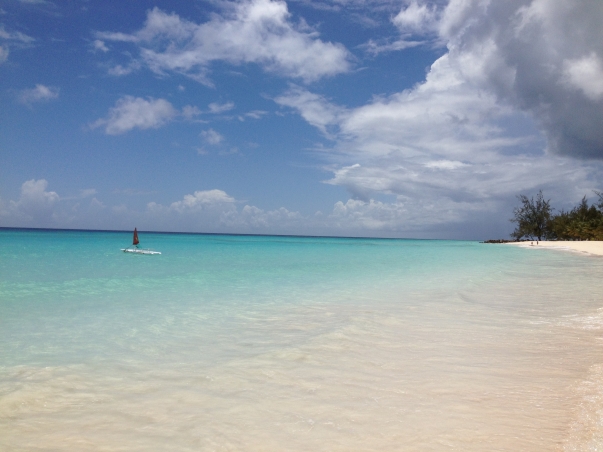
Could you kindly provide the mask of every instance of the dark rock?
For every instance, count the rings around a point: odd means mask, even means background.
[[[496,244],[507,243],[516,242],[519,240],[515,240],[497,239],[493,239],[491,240],[487,240],[479,243],[485,243]]]

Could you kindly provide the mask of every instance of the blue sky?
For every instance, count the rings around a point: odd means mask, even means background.
[[[433,1],[422,0],[166,1],[115,2],[94,1],[6,0],[0,8],[0,226],[147,230],[476,239],[505,237],[513,228],[508,220],[519,193],[531,195],[541,188],[557,208],[565,208],[603,188],[603,30],[603,3],[585,0]]]

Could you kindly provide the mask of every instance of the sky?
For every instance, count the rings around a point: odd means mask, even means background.
[[[519,193],[531,196],[542,190],[557,210],[572,208],[584,196],[595,202],[595,191],[603,188],[603,2],[596,0],[271,0],[209,1],[5,0],[0,3],[0,226],[226,233],[359,236],[482,240],[507,237],[514,227],[510,220]]]

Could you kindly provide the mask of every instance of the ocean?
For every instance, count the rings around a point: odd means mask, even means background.
[[[119,251],[131,243],[132,233],[0,229],[0,451],[603,451],[603,259],[568,252],[456,241],[139,233],[141,245],[163,252],[159,255],[131,255]]]

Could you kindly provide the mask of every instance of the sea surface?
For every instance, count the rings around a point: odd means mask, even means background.
[[[139,233],[141,245],[163,252],[159,255],[131,255],[119,251],[131,243],[132,233],[0,229],[0,451],[599,451],[603,449],[603,259],[569,252],[457,241],[365,239]]]

